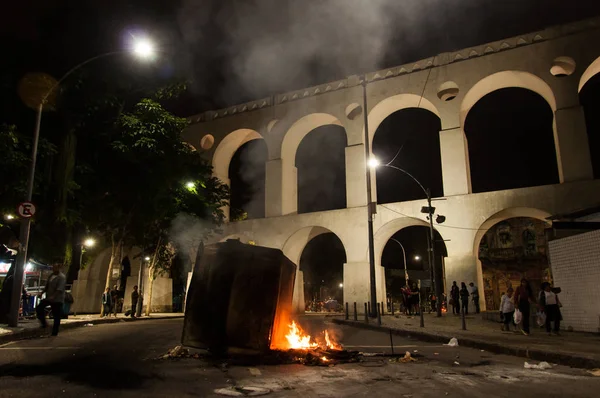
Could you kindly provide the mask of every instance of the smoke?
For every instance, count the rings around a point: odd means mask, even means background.
[[[206,1],[184,0],[178,17],[184,40],[190,49],[202,53],[203,62],[197,62],[196,67],[207,64],[207,60],[219,60],[224,80],[218,94],[224,102],[231,103],[232,98],[254,99],[295,88],[301,88],[354,74],[372,71],[383,67],[386,56],[395,52],[402,52],[418,43],[423,31],[421,24],[425,22],[428,29],[435,28],[434,19],[442,14],[443,1],[437,0],[253,0],[232,2],[222,1]],[[196,75],[202,74],[203,70],[196,70]]]
[[[182,269],[182,280],[187,280],[187,272],[192,270],[196,260],[196,257],[200,244],[206,240],[215,230],[214,224],[208,220],[203,220],[187,214],[182,213],[177,215],[171,224],[168,234],[170,242],[174,244],[184,260],[185,265]]]

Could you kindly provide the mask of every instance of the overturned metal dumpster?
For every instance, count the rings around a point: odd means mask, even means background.
[[[185,319],[182,340],[183,344],[191,347],[208,349],[217,354],[231,353],[261,353],[269,351],[272,342],[284,340],[290,320],[296,266],[279,250],[257,246],[243,244],[236,240],[230,240],[226,242],[205,246],[196,263],[187,297]]]

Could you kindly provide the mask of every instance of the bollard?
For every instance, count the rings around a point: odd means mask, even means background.
[[[366,303],[364,303],[365,315],[365,323],[369,323],[369,317],[368,308],[368,304]]]
[[[391,353],[393,355],[394,355],[394,351],[393,338],[392,331],[390,328],[389,333],[390,339]]]
[[[349,305],[347,301],[345,304],[345,320],[349,320]]]
[[[462,330],[467,330],[466,325],[466,320],[464,308],[463,308],[461,312],[462,324]]]
[[[357,321],[358,320],[357,307],[357,303],[355,302],[353,303],[354,315],[354,321]]]
[[[377,318],[378,326],[381,326],[382,323],[381,318],[381,303],[377,303]]]
[[[393,299],[390,303],[391,309],[391,315],[394,316],[394,304]]]
[[[367,314],[370,315],[372,310],[371,305],[371,304],[369,301],[367,304],[367,310],[368,310]]]
[[[424,321],[423,308],[424,307],[420,306],[420,327],[424,328]]]
[[[383,302],[381,302],[381,314],[382,316],[385,315],[386,311],[385,303]]]

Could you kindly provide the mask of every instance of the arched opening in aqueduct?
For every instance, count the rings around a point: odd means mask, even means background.
[[[388,311],[391,311],[390,301],[394,301],[394,308],[398,310],[406,304],[403,299],[401,289],[406,285],[404,261],[404,252],[406,257],[406,269],[408,274],[410,286],[420,281],[422,289],[422,298],[427,301],[432,291],[432,277],[428,254],[429,227],[422,225],[412,225],[399,230],[390,237],[384,247],[381,257],[381,264],[385,270],[385,282],[388,306]],[[439,232],[435,231],[435,263],[439,281],[444,286],[443,263],[447,253],[446,246]]]
[[[335,308],[335,303],[328,304],[328,301],[335,300],[341,306],[343,302],[343,267],[346,262],[346,255],[344,247],[340,239],[333,233],[325,233],[311,239],[304,249],[300,258],[299,268],[303,274],[305,306],[307,311],[317,311],[319,310],[332,311],[340,308]]]
[[[411,107],[399,110],[386,117],[377,128],[374,135],[372,152],[382,164],[388,163],[398,155],[392,164],[405,170],[419,180],[424,187],[430,189],[433,197],[443,197],[442,172],[439,133],[441,129],[441,122],[438,116],[429,110],[421,108]],[[385,167],[379,167],[376,172],[377,184],[377,202],[381,204],[422,199],[427,197],[420,187],[409,177],[400,171]]]
[[[347,145],[347,139],[345,130],[342,126],[328,124],[317,128],[311,131],[303,138],[298,147],[296,154],[295,163],[297,170],[298,214],[346,208],[345,149]]]
[[[542,96],[531,90],[519,87],[508,87],[493,91],[479,99],[467,113],[464,128],[468,143],[472,188],[474,193],[535,186],[559,183],[557,160],[554,137],[554,112],[550,105]]]
[[[265,218],[265,166],[268,156],[267,146],[264,139],[255,139],[241,145],[234,154],[229,165],[230,193],[231,191],[230,206],[230,219],[234,221],[246,218],[250,219]]]
[[[581,79],[579,91],[580,102],[584,110],[591,159],[595,179],[600,179],[600,86],[600,58],[597,58],[588,68],[584,73]]]
[[[546,221],[549,213],[533,208],[510,208],[501,211],[484,222],[476,234],[474,250],[478,268],[478,284],[482,310],[492,311],[499,309],[501,297],[509,287],[516,289],[522,278],[528,279],[536,296],[539,291],[539,287],[543,281],[551,281],[550,267],[547,255],[547,242],[544,230],[550,225]]]

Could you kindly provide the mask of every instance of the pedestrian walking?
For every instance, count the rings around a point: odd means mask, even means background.
[[[470,294],[468,290],[465,282],[461,282],[461,288],[459,292],[462,306],[462,310],[466,316],[467,314],[468,316],[468,310],[469,296]]]
[[[136,311],[139,298],[138,287],[139,286],[135,285],[132,292],[131,297],[132,304],[131,315],[132,318],[135,318]]]
[[[105,317],[109,317],[111,312],[112,306],[112,301],[111,292],[109,287],[107,287],[105,291],[102,295],[103,315]]]
[[[530,333],[530,306],[534,301],[532,290],[528,281],[524,278],[523,278],[520,285],[516,289],[514,297],[514,302],[515,306],[522,314],[522,326],[521,328],[524,335],[528,336]]]
[[[29,316],[29,311],[30,307],[29,303],[30,299],[30,295],[27,291],[24,285],[23,284],[22,291],[22,312],[24,317]]]
[[[453,314],[460,315],[460,290],[458,286],[456,281],[453,281],[453,283],[451,289],[451,304],[453,308]]]
[[[560,335],[560,321],[563,319],[560,311],[561,304],[557,294],[552,291],[550,283],[544,282],[541,286],[542,290],[540,297],[539,307],[545,314],[546,318],[545,322],[546,332],[551,336],[551,322],[554,322],[554,328],[553,330],[556,335]]]
[[[114,285],[112,290],[110,291],[111,299],[111,306],[112,304],[111,312],[113,313],[115,318],[117,317],[118,309],[119,296],[119,292],[117,286],[118,285]]]
[[[65,297],[66,279],[65,275],[61,272],[61,264],[53,264],[53,274],[50,276],[42,293],[45,293],[45,297],[36,308],[36,312],[42,328],[46,328],[47,324],[45,310],[47,306],[51,307],[53,318],[53,323],[52,336],[57,336],[59,331],[60,323],[62,316],[62,310],[64,303]]]
[[[516,329],[516,325],[514,322],[514,318],[515,306],[513,300],[513,290],[511,286],[503,296],[502,296],[500,308],[501,315],[503,320],[502,331],[510,331],[510,324],[512,323]]]
[[[473,303],[474,301],[476,315],[480,313],[480,309],[479,294],[477,286],[472,282],[469,284],[470,288],[470,292]]]

